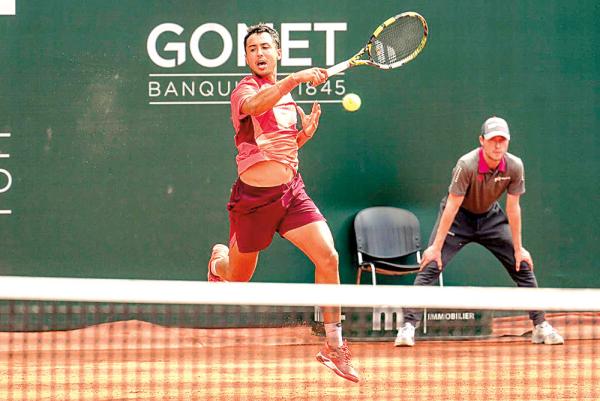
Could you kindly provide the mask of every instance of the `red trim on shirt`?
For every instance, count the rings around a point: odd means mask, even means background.
[[[483,152],[483,148],[481,147],[479,151],[478,173],[483,174],[490,172],[490,168],[485,160]],[[498,166],[498,171],[502,172],[506,172],[506,161],[504,155]]]

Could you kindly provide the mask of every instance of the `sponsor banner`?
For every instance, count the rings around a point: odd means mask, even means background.
[[[415,337],[461,339],[485,337],[492,335],[492,311],[476,311],[454,310],[435,311],[425,310],[423,319],[420,323],[415,333]],[[404,323],[404,314],[402,308],[383,306],[370,309],[346,307],[342,309],[342,316],[345,337],[353,340],[366,341],[376,341],[395,338],[398,331]],[[316,335],[324,335],[322,323],[323,319],[319,309],[315,307],[314,320],[312,330]]]
[[[147,78],[147,100],[150,105],[172,106],[193,104],[200,105],[228,104],[231,92],[242,78],[250,73],[245,62],[244,40],[248,25],[241,23],[229,26],[214,22],[206,22],[190,28],[174,22],[163,22],[151,28],[146,41],[147,56],[153,65],[153,71],[149,72]],[[347,33],[347,22],[314,23],[310,22],[297,22],[295,23],[282,23],[275,29],[279,29],[282,55],[279,65],[278,76],[283,77],[292,72],[318,65],[328,67],[340,61],[340,57],[336,53],[336,38]],[[296,88],[292,93],[297,103],[310,103],[317,101],[324,103],[339,103],[347,91],[344,75],[339,74],[317,88],[304,84]],[[318,50],[313,53],[324,54],[324,59],[311,57],[302,57],[318,46]],[[316,34],[319,40],[313,39]]]

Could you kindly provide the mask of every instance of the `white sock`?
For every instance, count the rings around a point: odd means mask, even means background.
[[[340,322],[336,323],[325,323],[326,340],[329,346],[338,348],[343,345],[342,334],[342,326]]]

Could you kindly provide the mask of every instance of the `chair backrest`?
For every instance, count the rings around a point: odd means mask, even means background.
[[[354,225],[357,247],[357,251],[377,258],[393,258],[407,256],[420,250],[420,225],[416,216],[408,210],[394,207],[381,206],[379,207],[370,207],[362,210],[355,216]]]

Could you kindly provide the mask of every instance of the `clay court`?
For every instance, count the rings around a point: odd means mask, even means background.
[[[1,352],[0,399],[7,400],[321,400],[543,400],[567,401],[600,399],[600,330],[592,323],[600,317],[598,313],[550,315],[551,322],[566,336],[565,346],[544,346],[530,344],[527,319],[503,318],[494,320],[492,337],[484,340],[454,341],[418,341],[414,348],[394,348],[391,342],[352,342],[353,364],[362,373],[362,381],[357,384],[342,380],[313,359],[323,339],[311,334],[309,326],[262,329],[227,329],[219,330],[166,328],[141,321],[128,321],[103,324],[72,331],[0,334]]]

